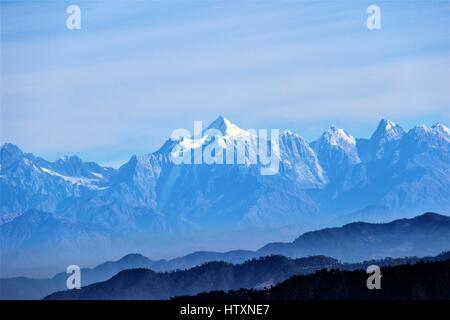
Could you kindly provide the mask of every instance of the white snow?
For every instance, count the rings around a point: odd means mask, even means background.
[[[104,177],[102,174],[94,172],[92,172],[93,175],[101,179],[105,178]]]
[[[385,129],[387,130],[391,130],[395,128],[397,126],[395,122],[394,124],[394,122],[390,120],[386,120],[386,122]]]
[[[217,140],[218,145],[224,149],[236,146],[236,141],[243,141],[250,144],[252,141],[256,141],[256,135],[237,126],[227,119],[225,118],[219,118],[206,129],[205,129],[201,138],[194,138],[190,136],[184,136],[173,146],[171,152],[172,154],[181,152],[185,152],[194,149],[200,148],[213,139]],[[217,130],[221,132],[221,134],[211,134],[212,129]]]
[[[249,132],[241,128],[234,124],[230,121],[228,119],[224,118],[224,122],[226,127],[225,134],[225,136],[236,139],[239,138],[244,138],[252,136],[253,135]]]
[[[334,126],[330,126],[330,128],[325,132],[324,137],[330,144],[335,146],[339,146],[343,144],[352,145],[356,145],[356,141],[354,137],[346,133],[343,129],[337,128]]]
[[[67,176],[61,174],[47,168],[41,167],[40,169],[44,172],[51,175],[59,177],[68,182],[78,185],[82,185],[92,189],[99,189],[99,187],[95,185],[96,184],[94,183],[99,181],[96,179],[91,179],[83,177],[79,177]]]
[[[178,151],[184,151],[201,147],[204,143],[207,137],[208,136],[203,136],[202,138],[198,139],[194,139],[190,137],[184,136],[178,144],[181,148],[182,149]]]
[[[445,139],[448,142],[450,142],[450,129],[445,126],[445,125],[438,123],[432,127],[432,131],[441,138]]]
[[[36,171],[40,171],[40,170],[33,162],[28,159],[24,159],[24,161],[27,165],[31,167]]]
[[[386,119],[382,119],[379,124],[376,130],[373,134],[371,138],[373,142],[378,145],[378,147],[395,140],[398,140],[402,138],[404,134],[403,128],[398,125],[394,122]]]

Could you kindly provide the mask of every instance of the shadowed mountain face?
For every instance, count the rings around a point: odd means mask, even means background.
[[[200,294],[194,297],[187,297],[193,300],[293,300],[374,300],[378,299],[385,300],[450,300],[450,259],[441,261],[429,262],[422,262],[412,265],[408,264],[382,268],[381,290],[368,290],[366,286],[368,275],[364,270],[353,271],[331,270],[322,270],[310,275],[301,275],[295,276],[269,289],[263,290],[242,289],[228,292],[218,291]]]
[[[273,286],[293,275],[311,274],[322,269],[331,269],[354,270],[365,269],[369,265],[375,263],[380,266],[394,265],[404,263],[414,263],[421,260],[417,258],[410,258],[396,260],[374,261],[355,264],[342,264],[333,259],[322,256],[318,256],[292,260],[281,256],[271,256],[249,261],[238,265],[229,264],[222,262],[212,262],[187,270],[165,273],[157,273],[148,269],[136,269],[123,271],[107,281],[90,285],[79,290],[70,290],[51,294],[45,299],[54,300],[62,299],[91,300],[145,299],[165,299],[179,295],[192,295],[203,291],[222,290],[229,290],[243,288],[252,288],[261,289]],[[438,261],[445,260],[450,258],[447,253],[433,258],[423,258],[423,261]],[[364,276],[363,281],[359,284],[365,288],[367,274],[361,272]],[[314,289],[322,290],[319,283]]]
[[[249,152],[243,152],[245,165],[216,164],[176,165],[171,156],[182,151],[194,154],[218,142],[223,147],[224,153],[241,150],[244,142],[256,140],[254,133],[242,129],[221,116],[204,133],[203,139],[199,140],[187,136],[168,140],[157,152],[133,157],[119,169],[106,168],[73,156],[50,162],[23,151],[11,144],[5,144],[0,151],[1,168],[0,183],[1,198],[0,211],[0,225],[2,274],[12,275],[26,263],[44,266],[49,257],[58,257],[57,265],[67,265],[74,260],[88,262],[100,257],[106,259],[116,252],[142,251],[165,245],[159,238],[164,236],[174,239],[193,234],[199,237],[198,243],[202,244],[211,240],[211,234],[238,230],[246,243],[267,233],[289,226],[307,229],[322,227],[337,217],[349,217],[344,222],[354,221],[351,214],[358,211],[358,219],[370,219],[368,212],[377,212],[376,222],[390,221],[393,213],[398,217],[434,210],[445,213],[449,210],[450,169],[449,164],[450,130],[439,123],[432,127],[418,126],[406,132],[399,125],[383,119],[370,139],[356,139],[343,129],[332,126],[316,141],[310,143],[300,136],[289,131],[280,132],[279,140],[279,172],[274,175],[260,175],[260,164],[251,164]],[[227,248],[235,245],[231,239],[222,241]],[[328,251],[332,256],[340,256],[341,252]]]
[[[179,269],[188,269],[207,262],[218,261],[229,263],[241,263],[250,259],[276,254],[291,257],[301,257],[315,255],[326,255],[330,252],[334,252],[340,261],[359,261],[384,258],[384,257],[397,258],[409,256],[419,256],[434,255],[450,249],[450,218],[445,216],[432,213],[428,213],[412,219],[403,219],[384,224],[354,223],[338,228],[325,229],[303,234],[292,243],[275,243],[269,244],[256,251],[237,250],[223,253],[215,252],[197,252],[170,260],[153,261],[139,254],[130,254],[117,261],[106,262],[93,269],[82,269],[82,285],[85,286],[93,283],[107,280],[123,270],[137,268],[148,268],[156,272],[160,272]],[[25,299],[39,299],[55,291],[64,290],[67,273],[61,273],[50,279],[34,279],[22,278],[0,279],[2,289],[1,298],[6,299],[18,298]],[[395,263],[389,260],[385,263]]]
[[[272,243],[258,250],[259,254],[269,253],[274,254],[280,254],[292,257],[304,256],[316,254],[330,255],[344,261],[358,261],[377,258],[389,257],[397,257],[415,255],[433,255],[450,248],[450,217],[440,215],[432,213],[428,213],[411,219],[402,219],[384,224],[375,224],[359,222],[348,224],[339,228],[330,228],[303,234],[292,243]]]

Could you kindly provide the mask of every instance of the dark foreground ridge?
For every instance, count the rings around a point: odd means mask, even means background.
[[[209,300],[370,300],[375,299],[386,300],[446,300],[450,299],[450,260],[434,262],[422,262],[412,265],[408,264],[383,268],[382,272],[381,289],[369,290],[366,285],[368,274],[362,270],[352,271],[346,271],[333,269],[328,271],[324,269],[310,275],[301,275],[295,276],[269,289],[260,290],[248,289],[242,289],[235,291],[216,291],[198,294],[194,297],[177,297],[176,300],[186,299]]]

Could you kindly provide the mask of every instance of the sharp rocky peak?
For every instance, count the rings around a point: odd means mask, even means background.
[[[227,136],[234,138],[236,138],[240,136],[247,136],[251,133],[239,127],[228,119],[222,116],[220,116],[210,124],[205,131],[213,129],[215,130],[219,130],[222,134],[222,135]]]
[[[333,125],[331,125],[324,133],[319,140],[323,143],[324,142],[335,146],[344,145],[355,145],[356,142],[354,137],[346,132],[346,131]]]
[[[372,135],[370,139],[370,140],[375,141],[382,143],[394,140],[397,140],[401,138],[404,134],[405,133],[402,127],[390,120],[386,119],[382,119],[379,123],[376,130],[375,131]]]

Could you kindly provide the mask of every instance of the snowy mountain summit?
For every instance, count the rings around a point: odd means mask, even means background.
[[[266,131],[265,143],[261,144],[261,130],[245,130],[223,117],[219,117],[209,125],[177,130],[156,152],[134,156],[118,169],[107,168],[91,162],[85,162],[75,156],[67,157],[51,162],[22,151],[16,145],[4,144],[0,151],[1,168],[0,175],[1,198],[0,217],[2,259],[23,251],[55,250],[69,241],[68,237],[76,238],[79,244],[91,245],[118,237],[126,242],[135,236],[142,239],[174,233],[178,235],[205,230],[263,230],[291,225],[319,223],[326,217],[338,218],[357,213],[360,220],[368,212],[376,212],[379,221],[389,212],[415,214],[426,211],[433,211],[449,214],[450,202],[448,191],[450,187],[450,130],[440,123],[430,127],[420,125],[406,131],[392,121],[382,119],[369,139],[355,138],[345,130],[331,125],[316,141],[310,142],[292,131]],[[173,155],[186,159],[191,162],[176,163]],[[261,169],[278,169],[266,175],[261,174]],[[266,149],[261,153],[259,148],[265,145]],[[248,148],[254,142],[256,149]],[[278,132],[275,140],[272,132]]]
[[[226,118],[220,116],[203,130],[203,123],[195,120],[193,133],[188,130],[183,128],[174,130],[171,137],[157,153],[169,155],[171,162],[175,164],[203,164],[252,165],[257,165],[260,169],[261,175],[272,175],[278,173],[280,157],[279,140],[279,129],[258,129],[260,130],[251,129],[245,130],[239,127]]]
[[[232,139],[246,139],[253,136],[250,132],[243,129],[239,127],[238,126],[222,116],[220,116],[210,124],[205,131],[212,130],[219,130],[223,136]]]

